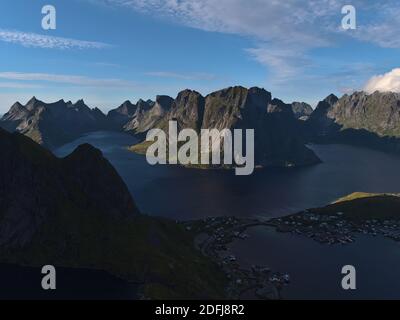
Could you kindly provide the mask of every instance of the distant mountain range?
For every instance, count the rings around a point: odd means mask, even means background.
[[[393,152],[400,152],[400,95],[395,93],[373,93],[357,92],[339,98],[332,94],[318,104],[314,112],[311,106],[303,102],[295,102],[287,104],[273,97],[270,92],[259,88],[230,87],[210,94],[204,97],[196,91],[188,90],[181,91],[175,99],[168,96],[157,96],[155,100],[140,100],[135,104],[127,101],[106,115],[96,108],[91,110],[82,100],[75,103],[60,101],[48,104],[33,98],[25,105],[16,102],[0,120],[0,126],[9,131],[17,131],[29,137],[50,150],[75,139],[85,133],[101,130],[115,130],[128,132],[144,138],[148,130],[155,128],[167,129],[168,121],[173,120],[178,121],[178,129],[191,128],[197,131],[214,128],[219,129],[255,129],[256,166],[301,166],[319,162],[318,157],[304,145],[309,142],[326,143],[346,143],[366,146]]]
[[[192,236],[185,231],[183,227],[173,221],[148,217],[140,214],[125,184],[113,167],[103,156],[100,151],[89,145],[81,145],[72,154],[62,159],[57,158],[49,151],[21,134],[16,133],[12,134],[0,129],[0,147],[2,151],[0,161],[0,263],[5,263],[32,266],[36,267],[51,264],[57,266],[94,269],[107,271],[121,278],[141,284],[141,293],[144,297],[157,299],[166,298],[222,298],[224,293],[225,276],[217,267],[194,248]]]
[[[300,133],[301,126],[292,110],[295,106],[298,117],[302,117],[309,112],[306,104],[299,104],[289,105],[278,99],[273,99],[270,92],[254,87],[249,89],[237,86],[214,92],[204,97],[200,93],[190,90],[185,90],[179,93],[176,99],[164,96],[158,97],[154,103],[139,101],[138,105],[134,106],[126,103],[117,109],[110,112],[108,116],[114,118],[117,125],[121,123],[122,115],[128,119],[127,124],[123,125],[123,129],[140,135],[152,128],[160,128],[167,132],[169,121],[177,121],[178,129],[191,128],[198,132],[202,129],[255,129],[255,160],[257,167],[278,166],[282,167],[314,164],[320,161],[314,153],[305,146],[305,141]],[[132,150],[141,151],[140,144]],[[144,142],[143,149],[148,145]]]
[[[310,116],[305,125],[309,140],[321,143],[341,143],[359,145],[396,153],[400,153],[400,94],[389,92],[368,94],[364,92],[356,92],[350,95],[344,95],[341,99],[332,94],[319,103],[315,110]]]
[[[393,152],[400,152],[400,95],[395,93],[372,93],[357,92],[339,98],[331,94],[321,102],[313,112],[306,103],[286,104],[264,89],[256,88],[231,87],[203,96],[196,91],[186,90],[179,93],[176,99],[166,96],[159,96],[153,101],[139,100],[135,105],[128,101],[105,115],[98,109],[91,109],[81,100],[75,103],[60,101],[48,104],[33,98],[25,105],[16,102],[1,119],[0,142],[0,262],[31,266],[51,264],[58,266],[104,270],[123,278],[140,284],[142,297],[157,299],[188,299],[223,298],[227,279],[218,267],[193,247],[193,237],[180,225],[172,221],[145,216],[140,213],[125,184],[116,171],[100,151],[86,144],[80,146],[68,156],[62,159],[55,157],[49,150],[75,139],[84,133],[100,130],[116,130],[130,132],[142,138],[152,128],[165,129],[170,120],[176,120],[179,128],[191,128],[198,131],[204,128],[255,129],[256,164],[263,166],[295,166],[317,163],[320,159],[306,146],[306,142],[331,143],[347,143],[374,147]],[[384,211],[394,217],[399,203],[399,197],[380,196],[327,206],[336,212],[364,214],[366,208],[373,208],[373,214]]]
[[[312,107],[308,104],[303,102],[293,102],[292,105],[292,109],[296,118],[300,120],[307,120],[312,113],[313,111]]]
[[[91,109],[81,100],[74,103],[61,100],[54,103],[45,103],[33,97],[25,106],[16,102],[4,116],[0,119],[0,126],[5,129],[12,132],[16,131],[25,135],[49,149],[53,149],[77,138],[85,133],[93,131],[109,129],[111,128],[110,124],[105,115],[97,108]]]

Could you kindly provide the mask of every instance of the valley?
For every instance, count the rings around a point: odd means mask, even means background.
[[[344,246],[338,241],[331,245],[319,243],[318,239],[331,238],[340,239],[346,228],[340,228],[337,234],[330,226],[314,229],[313,234],[321,233],[317,237],[309,239],[306,234],[296,232],[299,226],[289,227],[285,233],[275,231],[280,225],[286,226],[285,221],[292,221],[292,215],[310,208],[322,207],[357,190],[373,193],[398,193],[398,167],[400,160],[397,156],[362,148],[342,145],[313,145],[309,147],[324,161],[317,166],[293,169],[275,169],[256,171],[254,175],[246,177],[236,177],[225,171],[198,170],[172,166],[152,167],[140,156],[126,150],[125,146],[131,144],[134,138],[129,135],[101,132],[81,138],[57,151],[60,156],[67,153],[81,143],[88,142],[101,148],[123,177],[142,211],[181,221],[186,231],[201,236],[195,242],[205,255],[209,256],[222,266],[231,280],[228,292],[233,297],[262,299],[267,298],[297,298],[301,297],[320,298],[344,297],[348,298],[373,297],[377,290],[387,297],[396,297],[397,287],[383,287],[392,281],[394,270],[388,272],[387,265],[400,265],[395,253],[398,245],[394,240],[384,238],[382,234],[373,235],[374,222],[367,225],[365,235],[362,229],[350,237],[355,241]],[[384,274],[382,282],[375,281],[354,295],[345,294],[336,288],[340,273],[335,271],[340,269],[340,263],[354,262],[359,268],[364,260],[370,261],[375,273]],[[324,264],[326,271],[321,267],[316,270],[315,262],[323,256],[331,265]],[[369,274],[369,270],[362,268],[361,273],[366,278]],[[327,276],[331,278],[326,286],[321,285]],[[284,275],[290,275],[290,282],[285,284]],[[310,284],[315,288],[314,292],[306,290]],[[358,194],[344,199],[351,199],[364,195]],[[310,259],[302,259],[299,251]],[[150,201],[155,197],[161,201]],[[302,214],[297,217],[302,222]]]
[[[66,268],[86,268],[103,271],[136,284],[135,294],[142,298],[216,297],[271,299],[304,297],[304,281],[313,281],[307,271],[313,266],[304,264],[298,270],[279,262],[290,257],[281,255],[281,249],[274,239],[283,238],[293,256],[295,248],[309,247],[308,241],[323,245],[330,244],[338,257],[354,250],[366,260],[369,253],[365,244],[371,241],[384,252],[393,248],[385,239],[398,240],[397,206],[399,157],[384,148],[382,132],[368,127],[353,130],[370,130],[381,137],[375,143],[388,153],[351,145],[364,145],[364,141],[343,140],[352,124],[340,129],[340,117],[333,121],[331,108],[347,108],[336,96],[328,96],[311,115],[308,106],[299,102],[291,106],[271,97],[267,91],[257,88],[231,87],[204,97],[193,91],[185,90],[175,99],[160,95],[154,102],[140,100],[136,106],[128,102],[106,116],[87,107],[83,102],[46,104],[34,98],[24,106],[16,103],[0,122],[10,130],[18,130],[30,139],[2,131],[4,179],[9,179],[8,190],[22,199],[17,206],[4,202],[0,242],[4,253],[2,263],[15,263],[33,267],[50,262]],[[212,125],[221,129],[226,126],[234,130],[255,129],[255,150],[257,170],[250,176],[235,176],[228,170],[200,170],[194,166],[181,167],[170,164],[163,166],[151,166],[141,154],[148,149],[142,138],[151,129],[167,129],[172,118],[176,125],[176,135],[186,126],[197,133]],[[17,171],[31,172],[32,179],[18,187],[24,175],[9,176],[12,159],[19,159]],[[348,218],[345,203],[363,202],[373,202],[362,206],[371,209],[371,213],[351,207],[352,218]],[[55,116],[73,110],[74,118],[65,118],[60,126],[61,137],[50,128],[60,121]],[[96,249],[99,242],[110,252],[119,252],[115,257]],[[353,298],[372,295],[372,288],[366,288]],[[380,258],[395,265],[400,263],[391,255]],[[254,244],[256,238],[270,248],[267,255],[263,245]],[[326,297],[337,297],[338,292],[327,290]],[[312,254],[325,255],[312,244]],[[377,283],[375,287],[391,297],[393,292],[384,291]],[[82,116],[87,118],[79,120],[82,126],[70,125]],[[12,221],[15,216],[23,217],[18,225]],[[23,247],[23,251],[9,251],[14,247]],[[120,252],[127,245],[135,250]],[[378,212],[385,214],[384,219],[373,215]],[[230,114],[216,116],[230,108]],[[96,237],[105,232],[113,236]],[[386,268],[376,266],[378,274]],[[29,197],[28,189],[37,190]],[[93,126],[88,128],[84,121],[89,121]],[[339,198],[341,202],[326,206]],[[32,204],[39,200],[39,208]],[[213,278],[206,280],[211,271]],[[62,247],[62,254],[55,253]],[[48,149],[42,148],[31,139]]]

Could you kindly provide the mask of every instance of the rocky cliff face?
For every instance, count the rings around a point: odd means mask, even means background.
[[[389,136],[400,137],[400,94],[396,93],[384,93],[376,92],[372,94],[368,94],[364,92],[357,92],[351,95],[346,95],[341,98],[328,110],[327,117],[333,120],[344,129],[364,129],[370,132],[375,133],[380,136]]]
[[[135,114],[137,110],[138,106],[134,104],[133,104],[129,101],[125,101],[122,105],[115,109],[110,111],[107,115],[108,120],[109,120],[114,124],[116,128],[122,128]]]
[[[255,129],[255,156],[256,164],[262,166],[294,166],[311,164],[319,162],[317,156],[305,146],[301,134],[301,128],[293,113],[291,105],[288,105],[277,99],[272,99],[271,93],[259,88],[230,87],[210,94],[204,97],[196,91],[186,90],[178,94],[177,98],[172,101],[170,109],[154,124],[153,128],[160,128],[165,130],[168,126],[168,121],[174,120],[178,122],[178,129],[188,128],[195,129],[198,133],[202,129]],[[139,145],[133,150],[142,150]]]
[[[307,120],[312,113],[313,111],[312,107],[308,104],[303,102],[293,102],[292,105],[292,110],[296,118],[300,120]]]
[[[356,92],[351,95],[345,95],[339,99],[333,95],[327,97],[324,101],[320,102],[316,109],[310,118],[310,125],[319,125],[321,130],[330,130],[332,126],[344,130],[348,129],[363,130],[382,136],[387,136],[400,137],[400,94],[387,92],[387,93],[376,92],[372,94],[368,94],[364,92]]]
[[[171,107],[174,100],[170,97],[166,96],[157,96],[155,102],[139,100],[136,111],[135,113],[123,127],[123,130],[137,134],[141,134],[146,132],[152,128],[156,127],[156,124],[167,114]]]
[[[307,127],[312,139],[323,142],[334,142],[347,143],[366,146],[381,149],[387,151],[400,152],[400,95],[396,93],[386,92],[387,93],[376,92],[372,94],[368,94],[364,92],[356,92],[350,95],[345,95],[339,99],[332,94],[320,103],[307,122]]]
[[[307,121],[306,126],[309,132],[313,136],[326,136],[329,132],[337,130],[337,126],[334,124],[334,120],[327,116],[332,107],[336,104],[339,99],[336,95],[331,94],[323,100],[319,102],[316,108]]]
[[[57,102],[48,104],[38,100],[34,97],[24,106],[17,102],[10,109],[0,120],[0,127],[12,132],[16,131],[29,137],[38,143],[50,149],[55,148],[72,140],[87,132],[106,129],[110,127],[105,115],[97,108],[91,109],[85,104],[83,100],[79,100],[75,104],[61,100]]]
[[[103,213],[121,219],[138,214],[138,211],[125,184],[111,165],[102,155],[100,151],[88,145],[83,145],[78,148],[69,156],[63,159],[57,158],[31,140],[17,133],[12,134],[0,129],[0,148],[2,152],[0,159],[0,246],[23,246],[31,240],[42,224],[63,211],[79,211],[89,215],[93,214],[95,219],[97,213]]]
[[[195,91],[189,90],[185,90],[180,92],[177,97],[173,102],[169,111],[157,125],[157,127],[164,129],[168,127],[168,121],[172,120],[177,121],[178,125],[178,130],[188,128],[198,131],[200,130],[202,126],[205,107],[205,98],[199,93]]]

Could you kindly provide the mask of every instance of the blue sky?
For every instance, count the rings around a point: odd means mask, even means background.
[[[399,49],[400,45],[400,2],[391,0],[384,1],[298,0],[113,0],[31,0],[3,0],[0,5],[0,113],[4,113],[17,100],[25,103],[33,94],[44,101],[84,99],[92,107],[98,106],[105,111],[117,106],[127,99],[154,98],[158,93],[176,96],[179,91],[188,88],[197,90],[204,94],[232,85],[259,86],[271,91],[274,96],[289,102],[296,100],[314,104],[331,93],[340,94],[363,89],[400,91]],[[353,4],[357,11],[357,29],[346,31],[340,28],[342,16],[341,9],[344,4]],[[42,7],[48,4],[55,6],[57,13],[57,29],[45,31],[41,28]]]

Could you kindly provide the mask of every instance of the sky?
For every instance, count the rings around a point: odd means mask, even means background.
[[[304,101],[314,105],[331,93],[342,95],[356,90],[400,92],[400,0],[379,1],[371,0],[285,0],[45,0],[2,0],[0,4],[0,114],[5,113],[15,101],[26,103],[33,95],[47,103],[61,99],[74,101],[83,98],[88,105],[107,111],[118,106],[125,100],[154,99],[156,95],[165,94],[175,97],[178,92],[187,88],[199,91],[205,95],[213,91],[235,85],[263,87],[285,102]],[[352,4],[356,10],[356,30],[344,30],[342,26],[342,6]],[[42,7],[50,4],[56,8],[56,30],[42,29]]]

